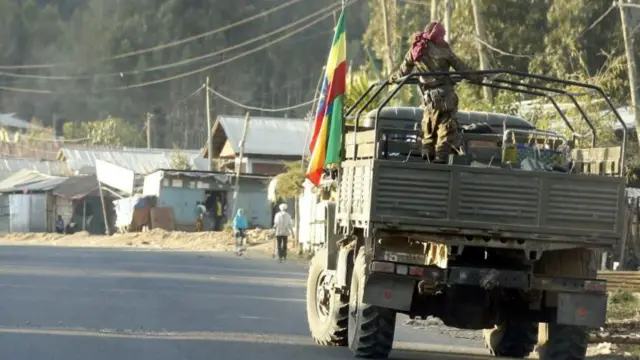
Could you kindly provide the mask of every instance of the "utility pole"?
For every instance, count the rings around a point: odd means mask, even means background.
[[[444,26],[447,31],[445,36],[445,40],[448,41],[450,40],[450,35],[452,30],[451,27],[452,24],[451,19],[453,9],[453,5],[452,0],[445,0],[444,22]]]
[[[432,21],[436,21],[439,20],[438,17],[438,6],[439,0],[431,0],[430,16]]]
[[[248,128],[250,118],[250,114],[251,113],[247,112],[245,117],[242,136],[239,145],[239,162],[236,162],[235,167],[236,172],[235,176],[234,197],[234,201],[233,214],[235,214],[237,210],[237,206],[239,190],[239,180],[241,172],[243,161],[245,144]]]
[[[146,129],[147,143],[147,147],[148,149],[152,148],[152,115],[149,111],[146,114],[146,123],[145,127]]]
[[[393,66],[393,62],[391,42],[388,25],[389,27],[386,4],[387,0],[380,0],[383,20],[383,27],[385,46],[386,54],[385,58],[387,63],[386,66],[386,74],[384,75],[389,75],[392,70]]]
[[[205,90],[206,104],[207,134],[207,142],[208,146],[207,150],[208,160],[208,165],[207,167],[208,171],[212,171],[212,162],[213,158],[212,154],[213,150],[212,137],[212,128],[210,106],[210,78],[208,75],[206,78]]]
[[[483,40],[486,38],[486,32],[483,19],[478,0],[471,0],[474,18],[475,20],[475,30],[477,39],[475,44],[477,45],[480,62],[480,66],[481,70],[487,70],[489,62],[486,50],[483,44],[478,41],[478,39]],[[483,86],[483,92],[485,101],[493,103],[493,93],[489,87]]]
[[[637,77],[634,47],[634,43],[629,22],[629,12],[627,8],[623,3],[632,4],[631,0],[620,0],[618,4],[621,17],[623,35],[625,47],[629,81],[631,102],[632,111],[633,111],[636,128],[636,135],[640,142],[640,111],[638,111],[638,106]]]

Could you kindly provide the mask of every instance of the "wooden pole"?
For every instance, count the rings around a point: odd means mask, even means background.
[[[212,154],[213,150],[212,137],[212,123],[211,119],[210,98],[210,77],[207,75],[205,88],[206,106],[207,132],[208,138],[207,144],[208,144],[207,152],[208,150],[208,165],[207,169],[212,172],[212,164],[213,158]]]
[[[622,25],[622,31],[624,40],[627,64],[632,109],[636,126],[636,135],[640,142],[640,111],[638,111],[638,104],[637,77],[634,47],[634,43],[631,32],[631,27],[629,21],[630,14],[623,2],[631,5],[632,0],[620,0],[620,4],[618,5],[620,13]]]
[[[83,231],[86,231],[86,198],[87,197],[83,198],[83,225],[82,227]]]
[[[440,20],[438,18],[438,6],[439,0],[431,0],[430,15],[432,21]]]
[[[450,34],[452,30],[451,28],[452,24],[451,19],[453,8],[452,0],[445,0],[444,17],[444,26],[447,31],[445,38],[446,41],[450,41]]]
[[[239,189],[239,178],[240,178],[243,161],[245,144],[248,128],[250,118],[250,114],[251,113],[247,112],[245,118],[242,136],[239,145],[239,161],[236,165],[236,169],[234,191],[234,201],[233,214],[237,213],[237,208]]]
[[[393,61],[391,41],[388,25],[389,25],[386,6],[387,0],[380,0],[380,6],[382,13],[383,29],[385,45],[386,75],[390,74],[394,66]]]
[[[152,148],[152,114],[148,112],[146,114],[146,128],[147,144],[147,148]]]
[[[98,181],[99,186],[99,190],[101,201],[103,216],[104,217],[105,233],[106,235],[110,235],[110,231],[108,221],[105,203],[104,199],[102,186],[100,181]]]
[[[478,39],[486,39],[486,32],[483,19],[482,14],[478,0],[471,0],[472,6],[475,22],[475,29],[476,35]],[[487,70],[489,63],[488,57],[484,45],[477,41],[476,40],[480,62],[481,70]],[[490,88],[484,85],[483,92],[485,101],[493,103],[493,94]]]

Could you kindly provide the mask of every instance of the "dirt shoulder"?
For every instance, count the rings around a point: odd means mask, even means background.
[[[160,229],[154,229],[150,231],[137,233],[117,234],[111,236],[101,235],[90,235],[84,231],[72,235],[45,233],[12,233],[0,237],[0,245],[25,245],[40,246],[85,247],[134,248],[139,248],[199,251],[234,251],[235,245],[235,240],[231,233],[226,231],[216,232],[203,232],[197,233],[191,232],[167,231]],[[273,251],[273,240],[270,230],[255,229],[247,232],[246,246],[249,251],[257,251],[264,252]]]

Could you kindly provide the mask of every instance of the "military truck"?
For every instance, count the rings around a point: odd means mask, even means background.
[[[392,348],[397,313],[414,318],[438,317],[449,327],[483,330],[487,347],[494,356],[527,357],[535,348],[541,359],[554,360],[584,359],[590,330],[606,323],[607,282],[596,278],[596,250],[611,251],[620,243],[623,231],[624,193],[624,145],[615,147],[596,147],[598,136],[587,114],[571,92],[561,89],[568,86],[599,94],[626,131],[626,127],[607,95],[597,86],[508,70],[469,71],[486,77],[481,86],[547,98],[558,111],[558,119],[564,121],[572,135],[567,138],[556,133],[539,130],[523,118],[494,113],[459,112],[459,122],[464,128],[464,153],[450,158],[448,164],[430,163],[421,152],[420,108],[386,106],[403,86],[418,85],[418,76],[449,76],[459,83],[466,72],[411,74],[395,84],[384,82],[373,85],[346,113],[343,147],[343,160],[338,169],[325,171],[324,186],[318,191],[322,213],[323,242],[310,263],[307,287],[307,314],[311,335],[318,344],[329,346],[348,346],[356,357],[387,358]],[[568,96],[591,130],[591,137],[580,136],[555,99],[557,94]],[[363,116],[367,107],[387,89],[386,95],[378,108]],[[586,148],[575,148],[577,143],[587,141]]]

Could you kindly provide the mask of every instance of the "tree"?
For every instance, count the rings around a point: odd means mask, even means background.
[[[189,170],[193,170],[193,166],[191,164],[187,155],[183,152],[176,146],[174,146],[174,150],[171,155],[170,161],[170,165],[172,169],[189,171]]]
[[[281,200],[287,200],[292,199],[300,195],[304,189],[303,184],[305,180],[305,170],[300,162],[300,161],[286,162],[285,165],[287,171],[275,177],[276,185],[275,193],[277,198]]]
[[[349,74],[348,77],[344,105],[346,110],[353,105],[361,95],[363,95],[370,86],[380,80],[375,78],[375,76],[366,71],[362,70]],[[407,106],[412,105],[417,106],[419,103],[419,99],[416,95],[416,93],[411,91],[411,87],[404,87],[395,98],[391,100],[390,105],[402,105]],[[364,117],[370,111],[375,109],[380,105],[381,105],[389,91],[393,89],[393,86],[389,86],[386,92],[385,90],[366,107],[362,114]],[[365,104],[372,96],[373,92],[368,95],[360,102],[359,107]],[[356,112],[351,115],[356,115]]]
[[[65,138],[78,139],[87,139],[89,145],[95,146],[116,147],[135,147],[142,146],[144,142],[141,131],[135,127],[121,119],[110,116],[103,120],[86,122],[79,125],[72,123],[66,123],[63,128],[63,133]]]
[[[159,116],[155,129],[162,133],[157,146],[168,147],[175,143],[184,149],[201,147],[206,140],[201,96],[184,99],[203,84],[206,76],[211,76],[213,87],[239,102],[266,108],[285,107],[307,101],[313,97],[320,70],[325,63],[335,24],[331,15],[307,30],[252,54],[229,61],[233,57],[268,42],[274,37],[216,55],[208,55],[213,51],[242,43],[282,27],[333,3],[329,0],[301,2],[239,26],[175,46],[107,61],[103,59],[188,37],[221,27],[264,11],[274,6],[272,1],[246,0],[234,3],[222,1],[141,0],[137,1],[79,0],[0,0],[0,65],[73,63],[68,65],[45,68],[1,70],[14,75],[0,75],[0,88],[52,91],[46,94],[0,89],[0,112],[18,112],[24,119],[39,118],[46,127],[52,126],[52,117],[61,117],[78,124],[87,119],[104,119],[111,115],[138,129],[145,114],[151,112]],[[609,61],[621,55],[623,50],[619,16],[611,13],[592,26],[611,4],[605,1],[565,0],[478,0],[479,9],[487,19],[484,40],[475,37],[471,0],[455,0],[449,40],[456,53],[473,67],[479,68],[478,45],[480,40],[489,55],[490,66],[592,81]],[[387,76],[398,64],[410,44],[412,34],[422,29],[433,15],[429,13],[430,1],[385,1],[384,15],[379,0],[354,2],[347,11],[348,58],[352,69],[366,69],[365,84],[354,84],[348,96],[363,92],[354,90]],[[501,96],[494,107],[485,106],[478,87],[459,88],[460,103],[467,108],[499,109],[508,102],[528,98]],[[628,97],[624,76],[601,82],[616,100],[625,101]],[[214,96],[212,107],[217,114],[236,113],[241,110]],[[418,105],[417,95],[403,93],[394,104]],[[227,60],[220,66],[188,76],[180,75]],[[202,59],[171,67],[166,64],[206,55]],[[286,114],[290,117],[302,116],[307,109],[301,107]],[[156,81],[152,86],[138,87],[133,85]],[[42,79],[53,75],[57,79]],[[128,145],[137,141],[123,141]]]

